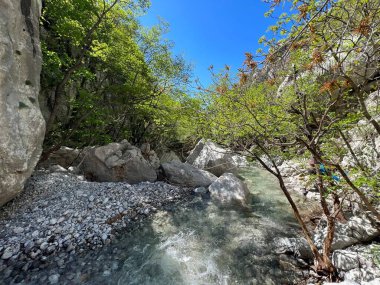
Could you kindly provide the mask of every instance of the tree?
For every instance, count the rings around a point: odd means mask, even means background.
[[[66,60],[60,61],[65,65],[60,65],[60,75],[55,84],[54,89],[54,99],[52,99],[52,108],[47,123],[47,134],[53,129],[59,107],[63,104],[65,88],[73,75],[83,66],[90,56],[97,55],[91,52],[101,44],[100,39],[107,34],[108,29],[117,18],[123,17],[130,18],[131,11],[137,7],[136,2],[132,1],[123,2],[118,0],[108,1],[94,1],[90,0],[84,1],[76,1],[72,2],[68,1],[51,0],[45,2],[45,7],[43,15],[45,20],[44,23],[48,30],[52,29],[52,34],[57,40],[56,44],[63,44],[66,48],[65,56]],[[146,3],[141,1],[137,4],[142,8],[145,8]],[[47,56],[52,53],[46,52]],[[49,83],[53,82],[49,79]]]
[[[156,132],[157,128],[171,128],[168,123],[157,125],[157,118],[163,110],[154,106],[162,106],[162,102],[168,102],[167,108],[176,108],[182,99],[176,94],[183,94],[191,76],[191,67],[180,57],[172,55],[173,44],[162,38],[167,29],[167,24],[162,22],[149,29],[143,28],[138,21],[138,17],[148,6],[148,1],[101,1],[95,0],[79,1],[45,0],[43,23],[44,34],[42,43],[44,54],[42,77],[42,94],[48,97],[50,112],[47,119],[49,127],[45,141],[45,158],[53,151],[62,145],[81,146],[92,144],[102,144],[127,138],[133,143],[138,144],[145,140],[160,141],[169,131]],[[173,137],[176,130],[172,130]],[[154,137],[153,132],[159,137]]]
[[[348,193],[353,192],[360,198],[365,209],[371,212],[374,219],[380,220],[380,216],[374,205],[379,202],[371,198],[371,194],[379,192],[379,173],[370,175],[370,169],[362,164],[352,148],[346,135],[353,124],[364,118],[371,124],[378,134],[378,123],[375,118],[379,113],[368,111],[365,100],[369,92],[377,88],[379,70],[378,23],[380,19],[378,11],[379,1],[296,1],[292,4],[297,13],[280,16],[278,25],[271,27],[272,32],[280,32],[286,38],[261,39],[268,47],[262,63],[255,62],[253,55],[247,53],[244,65],[239,74],[239,83],[235,82],[227,72],[218,75],[217,85],[204,91],[208,99],[206,114],[210,121],[207,136],[228,145],[237,146],[254,158],[266,169],[276,177],[291,206],[315,257],[315,267],[318,272],[336,277],[336,272],[330,258],[336,220],[343,217],[341,198],[345,199]],[[313,158],[316,163],[315,175],[311,177],[315,182],[320,194],[320,204],[327,221],[327,231],[322,250],[318,250],[285,184],[278,166],[279,161],[298,157],[301,155]],[[351,170],[355,175],[349,175],[341,165],[340,159],[348,152],[357,160],[355,167]],[[280,1],[273,1],[271,15]],[[334,181],[335,174],[340,175],[340,183]],[[319,165],[324,165],[324,172],[320,171]]]

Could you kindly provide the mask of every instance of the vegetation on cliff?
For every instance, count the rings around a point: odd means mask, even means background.
[[[149,29],[142,26],[137,19],[149,8],[149,1],[118,1],[96,1],[90,0],[78,1],[48,0],[44,2],[42,22],[42,48],[44,61],[41,79],[42,89],[40,101],[45,107],[45,115],[47,122],[47,135],[45,141],[45,153],[62,145],[79,146],[99,144],[126,139],[137,145],[148,140],[153,145],[159,144],[163,146],[173,143],[187,135],[187,125],[191,124],[191,115],[187,110],[187,106],[197,105],[197,100],[189,97],[186,93],[187,84],[191,76],[191,66],[185,62],[183,58],[172,53],[173,44],[162,37],[169,27],[164,21]]]

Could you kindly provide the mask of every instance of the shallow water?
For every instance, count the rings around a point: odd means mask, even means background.
[[[111,245],[82,257],[71,264],[65,276],[61,276],[62,284],[99,284],[138,285],[151,284],[157,285],[184,284],[188,285],[209,284],[293,284],[296,274],[282,269],[277,256],[272,251],[274,237],[296,235],[298,228],[288,205],[274,179],[264,171],[257,169],[252,169],[241,173],[253,195],[250,209],[233,208],[225,209],[218,208],[211,200],[194,196],[193,200],[170,209],[157,213],[154,218],[144,223],[142,227],[120,237]]]

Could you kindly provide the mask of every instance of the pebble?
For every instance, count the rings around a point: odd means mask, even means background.
[[[53,218],[49,221],[50,225],[55,225],[57,223],[57,219]]]
[[[33,251],[30,253],[30,257],[33,259],[34,259],[42,252],[38,249],[37,251]]]
[[[16,227],[16,229],[15,227],[13,231],[15,234],[19,234],[24,232],[24,228],[20,227]]]
[[[50,254],[54,252],[56,248],[55,245],[52,245],[47,248],[47,253]]]
[[[51,284],[56,284],[60,281],[59,280],[60,275],[58,274],[53,274],[55,275],[51,275],[49,278],[50,285]]]
[[[29,253],[34,246],[35,245],[33,241],[29,240],[25,242],[24,245],[24,251],[25,253]]]
[[[70,243],[67,247],[66,251],[69,252],[73,251],[75,248],[75,246],[74,245]]]
[[[43,251],[46,250],[49,246],[50,245],[46,242],[44,242],[40,245],[40,249]]]
[[[12,248],[6,248],[4,252],[1,257],[1,259],[6,260],[12,257],[13,256],[13,252]]]
[[[110,276],[111,275],[111,271],[107,270],[106,269],[103,273],[103,276]]]
[[[4,274],[4,278],[9,278],[11,275],[13,270],[11,268],[7,268],[3,273]]]

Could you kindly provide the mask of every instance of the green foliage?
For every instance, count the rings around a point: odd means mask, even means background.
[[[202,95],[207,104],[199,118],[198,126],[202,129],[201,135],[250,153],[256,157],[270,157],[276,159],[308,159],[312,156],[318,157],[333,174],[340,177],[339,184],[329,175],[321,177],[326,187],[324,195],[340,194],[348,190],[361,191],[371,202],[377,199],[380,193],[379,176],[369,165],[360,160],[361,150],[351,148],[354,143],[352,129],[356,127],[358,122],[364,120],[368,122],[367,129],[371,129],[371,124],[379,114],[378,104],[368,109],[368,114],[363,102],[370,92],[378,88],[378,78],[371,76],[379,72],[378,59],[380,55],[378,47],[380,31],[380,8],[378,1],[370,0],[362,2],[354,1],[294,1],[291,13],[280,15],[278,23],[268,28],[270,34],[279,33],[287,37],[281,39],[262,37],[258,41],[265,47],[259,50],[260,55],[267,52],[265,61],[255,70],[242,69],[239,75],[241,81],[233,82],[231,74],[214,74],[215,86],[204,91]],[[344,169],[348,174],[348,182],[337,170],[343,159],[348,156],[353,160],[349,169]],[[279,1],[272,1],[273,5],[266,16],[275,16],[275,8]],[[378,137],[380,133],[367,130],[367,137]],[[311,177],[314,182],[319,176]],[[376,82],[376,86],[367,83]]]
[[[43,93],[53,94],[49,100],[53,112],[53,105],[60,105],[56,109],[61,110],[45,142],[45,147],[57,144],[80,146],[91,144],[101,144],[126,139],[136,144],[147,141],[153,144],[168,144],[172,141],[182,140],[191,133],[191,111],[195,106],[191,102],[196,100],[184,95],[189,80],[191,67],[181,58],[172,54],[173,44],[163,39],[163,35],[168,29],[168,25],[164,21],[149,29],[142,27],[137,19],[149,6],[149,1],[116,1],[112,1],[90,0],[80,1],[48,0],[44,3],[42,23],[43,27],[42,38],[43,66],[41,80]],[[64,95],[57,93],[63,84]]]

